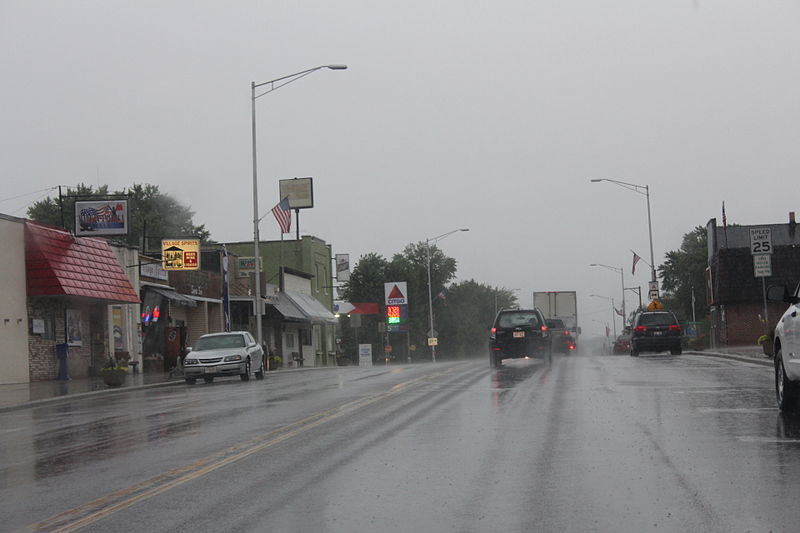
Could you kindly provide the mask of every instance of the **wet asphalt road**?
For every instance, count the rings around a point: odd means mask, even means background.
[[[556,358],[550,367],[539,361],[509,360],[501,370],[491,370],[485,360],[385,367],[328,369],[275,373],[263,381],[218,380],[214,383],[135,391],[0,413],[0,527],[1,531],[331,531],[335,532],[634,531],[797,531],[800,514],[800,419],[783,418],[774,406],[771,370],[765,366],[708,357],[653,355],[639,357],[576,355]]]

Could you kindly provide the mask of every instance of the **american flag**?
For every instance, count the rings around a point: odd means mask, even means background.
[[[290,233],[291,229],[291,213],[288,200],[288,197],[285,197],[271,210],[276,219],[281,229],[282,233]]]

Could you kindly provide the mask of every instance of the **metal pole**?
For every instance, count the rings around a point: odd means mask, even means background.
[[[762,276],[762,284],[763,300],[764,316],[764,320],[765,324],[769,324],[767,301],[766,290],[765,277]]]
[[[626,307],[625,304],[624,269],[620,268],[621,281],[622,285],[622,314],[623,312],[622,321],[622,328],[624,333],[624,328],[627,321]]]
[[[429,333],[431,337],[435,337],[434,332],[434,324],[432,302],[431,272],[430,239],[426,239],[427,261],[427,276],[428,286],[429,308],[429,313],[430,329]],[[434,364],[436,361],[435,345],[430,345],[432,361]]]
[[[696,322],[696,314],[695,305],[696,301],[695,294],[695,289],[693,285],[691,286],[692,296],[692,322]]]
[[[655,264],[654,260],[653,239],[652,234],[651,211],[650,204],[649,185],[645,185],[645,191],[647,203],[649,237],[651,266],[651,281],[657,281],[656,274]]]
[[[255,82],[251,82],[251,106],[252,140],[253,194],[253,209],[255,272],[255,284],[254,295],[256,330],[256,340],[259,345],[263,344],[262,318],[261,307],[261,289],[260,285],[261,281],[260,270],[261,265],[259,243],[260,239],[259,232],[258,186],[257,173],[256,130],[256,120],[255,105],[256,99],[255,90],[256,86]]]
[[[615,340],[617,336],[616,329],[616,321],[615,319],[616,311],[613,297],[612,299],[611,297],[612,313],[612,320],[613,328],[614,338]]]

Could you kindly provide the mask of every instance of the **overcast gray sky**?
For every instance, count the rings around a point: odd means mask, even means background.
[[[257,100],[260,210],[265,213],[279,200],[277,179],[314,176],[316,208],[301,212],[301,233],[319,236],[353,259],[372,251],[388,256],[409,244],[462,226],[471,228],[439,242],[444,252],[458,260],[460,277],[520,290],[521,303],[530,305],[533,290],[578,290],[585,330],[598,332],[611,317],[608,302],[587,296],[590,292],[620,298],[619,276],[587,265],[593,262],[625,267],[626,285],[645,285],[649,277],[645,264],[631,277],[631,247],[649,261],[646,198],[608,183],[590,184],[592,176],[650,185],[656,262],[680,245],[682,234],[720,214],[724,199],[729,222],[748,224],[784,222],[790,210],[798,210],[800,154],[800,4],[796,1],[677,0],[665,1],[359,1],[70,1],[0,0],[0,147],[0,212],[19,216],[50,187],[86,182],[119,188],[149,182],[187,203],[218,241],[252,240],[252,186],[249,82],[261,82],[322,64],[345,63],[348,71],[321,71]],[[270,215],[261,224],[262,239],[278,239],[278,226]]]

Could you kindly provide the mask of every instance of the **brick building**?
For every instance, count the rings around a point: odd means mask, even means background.
[[[765,314],[764,287],[784,284],[794,289],[800,281],[800,233],[792,211],[787,223],[744,226],[719,227],[715,218],[707,223],[708,247],[708,268],[706,274],[706,296],[710,307],[712,340],[717,346],[754,345],[759,337],[766,331],[771,331],[787,306],[781,302],[766,302],[766,326],[762,321]],[[773,251],[771,257],[772,275],[763,279],[755,276],[754,263],[750,248],[750,228],[770,228]]]

